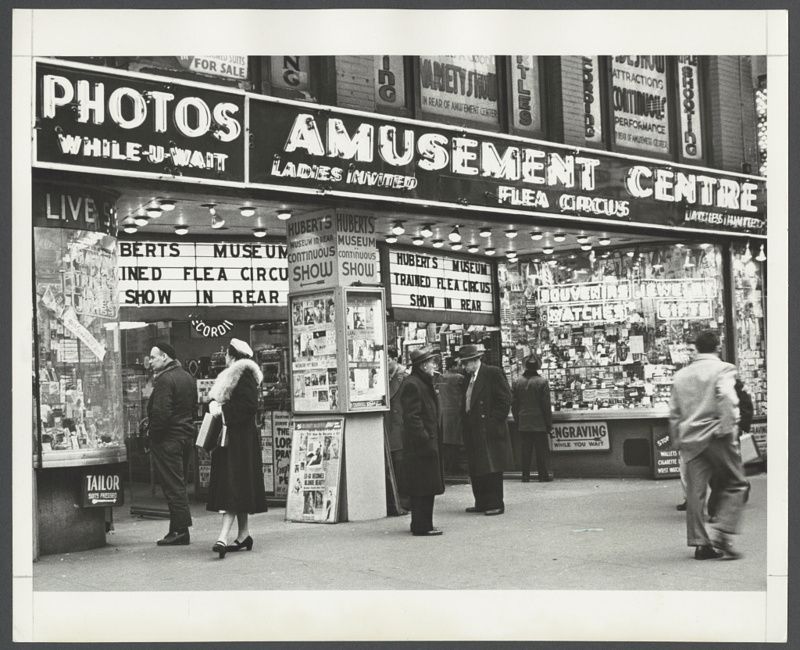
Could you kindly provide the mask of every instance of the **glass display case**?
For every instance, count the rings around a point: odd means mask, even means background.
[[[345,324],[347,340],[347,374],[348,378],[347,411],[370,410],[388,406],[388,393],[385,345],[386,336],[383,315],[384,306],[382,291],[347,288],[343,291],[346,298]]]
[[[88,465],[125,461],[126,456],[122,399],[123,391],[117,313],[116,273],[116,239],[104,233],[84,230],[34,227],[36,311],[36,355],[38,388],[37,453],[40,467]]]
[[[501,312],[504,341],[504,367],[512,382],[524,371],[524,359],[533,352],[541,358],[541,372],[550,382],[554,410],[573,410],[655,408],[664,409],[668,405],[673,374],[690,361],[695,351],[691,342],[699,331],[710,328],[718,332],[725,348],[722,253],[719,247],[711,245],[665,244],[608,250],[596,249],[588,253],[574,252],[525,259],[500,266]]]

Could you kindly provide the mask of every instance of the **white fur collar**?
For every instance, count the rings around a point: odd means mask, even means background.
[[[243,373],[247,370],[253,373],[257,384],[261,383],[263,375],[258,365],[252,359],[239,359],[233,363],[219,374],[214,384],[209,393],[209,398],[215,400],[220,403],[228,402]]]

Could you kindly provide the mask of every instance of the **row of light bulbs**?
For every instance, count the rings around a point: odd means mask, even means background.
[[[168,199],[158,199],[157,201],[148,205],[144,210],[144,214],[139,214],[128,218],[122,229],[127,234],[135,234],[139,228],[146,226],[151,220],[160,217],[163,213],[174,210],[176,206],[176,201]],[[211,220],[211,227],[216,230],[225,226],[225,219],[217,212],[215,203],[208,203],[201,206],[208,209]],[[256,208],[249,206],[243,206],[239,208],[241,216],[248,218],[255,216]],[[173,227],[176,235],[182,236],[188,234],[189,226],[185,224],[178,224]],[[292,215],[291,210],[279,210],[275,215],[280,221],[288,221]],[[253,228],[253,233],[256,238],[264,238],[267,233],[266,228]]]

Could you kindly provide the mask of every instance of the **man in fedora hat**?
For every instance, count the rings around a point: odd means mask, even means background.
[[[400,490],[410,498],[411,533],[416,536],[440,536],[443,532],[433,527],[432,517],[435,495],[444,493],[444,486],[441,456],[441,444],[437,398],[433,382],[438,354],[436,350],[430,348],[411,351],[412,372],[402,383],[399,396],[402,407],[402,459],[400,477]]]
[[[483,364],[480,360],[485,351],[481,345],[470,345],[461,346],[459,353],[463,366],[468,374],[465,390],[464,440],[468,459],[470,478],[475,501],[473,506],[467,508],[467,512],[481,512],[487,515],[499,515],[504,513],[503,486],[503,471],[511,465],[511,445],[507,422],[511,401],[511,392],[506,378],[501,368]]]
[[[539,375],[540,361],[536,355],[532,354],[526,360],[526,368],[524,373],[514,384],[512,391],[512,412],[520,436],[521,452],[522,482],[530,482],[531,455],[535,447],[538,479],[542,483],[554,480],[549,470],[548,436],[552,429],[552,413],[550,388],[547,379]]]

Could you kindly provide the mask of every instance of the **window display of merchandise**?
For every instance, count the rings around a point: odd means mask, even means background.
[[[111,453],[124,453],[122,396],[123,392],[117,317],[116,276],[116,239],[98,232],[36,227],[34,231],[36,310],[35,330],[37,340],[39,432],[43,462],[54,461],[70,464],[69,459],[100,458],[106,449]]]
[[[458,359],[458,351],[462,345],[474,343],[483,345],[487,352],[484,358],[490,363],[489,358],[494,356],[496,345],[495,340],[499,338],[499,329],[495,327],[477,325],[473,325],[412,322],[398,322],[394,324],[396,334],[397,347],[402,364],[410,365],[410,351],[424,347],[433,347],[439,349],[442,367],[448,357]]]
[[[724,310],[722,278],[722,253],[718,247],[710,245],[661,244],[631,248],[601,249],[577,253],[571,252],[523,259],[499,265],[504,356],[503,366],[511,382],[523,373],[525,357],[534,352],[541,358],[541,372],[550,381],[554,410],[662,408],[668,405],[673,374],[690,361],[695,351],[691,342],[700,331],[711,328],[719,333],[724,350]]]
[[[754,256],[749,243],[732,246],[732,261],[736,348],[739,376],[752,398],[755,415],[767,415],[766,327],[765,320],[765,310],[766,298],[764,276],[764,261],[756,258],[761,256],[762,249]]]

